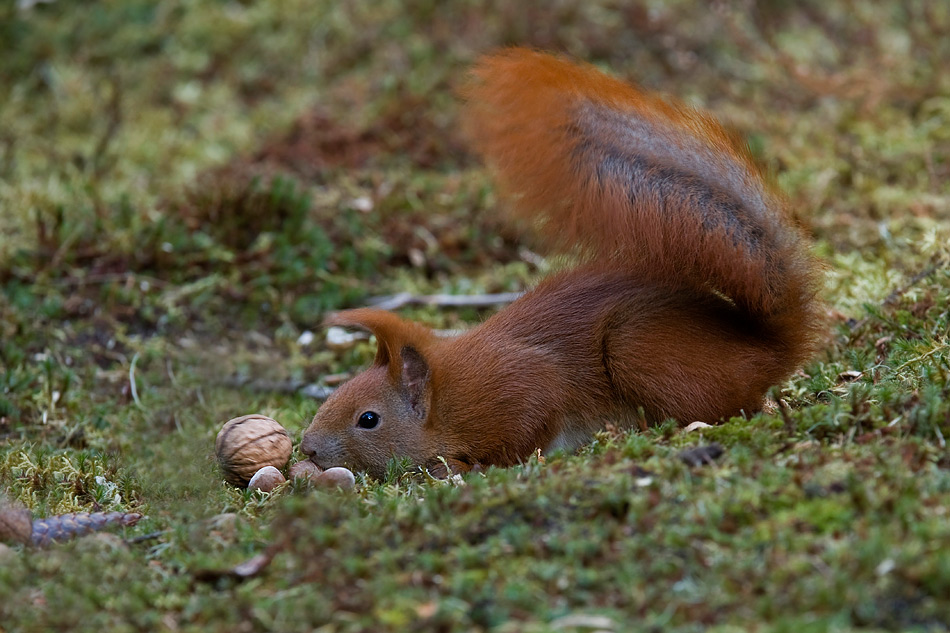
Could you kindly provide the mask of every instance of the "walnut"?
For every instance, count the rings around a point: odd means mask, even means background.
[[[217,436],[215,444],[215,453],[226,480],[237,487],[245,487],[253,475],[265,466],[272,466],[280,470],[288,462],[292,451],[292,443],[288,433],[277,421],[259,414],[253,414],[232,419],[225,424]]]

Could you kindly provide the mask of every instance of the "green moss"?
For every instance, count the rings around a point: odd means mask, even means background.
[[[91,537],[45,550],[0,551],[0,630],[561,631],[602,630],[713,631],[946,630],[950,581],[950,459],[950,283],[947,220],[950,185],[949,11],[940,3],[778,3],[712,12],[694,2],[508,4],[468,0],[461,2],[134,2],[9,4],[0,14],[0,489],[38,514],[104,510],[139,511],[147,518],[112,539]],[[269,496],[226,487],[211,454],[216,432],[228,418],[258,410],[283,422],[296,442],[319,404],[297,393],[227,386],[234,376],[300,384],[358,370],[374,357],[372,341],[338,352],[322,341],[322,314],[396,292],[464,294],[521,290],[563,262],[533,258],[531,236],[499,224],[489,174],[467,154],[458,132],[456,86],[477,53],[512,42],[562,51],[708,108],[751,140],[756,156],[789,194],[789,208],[813,235],[824,269],[830,333],[818,356],[773,392],[770,410],[685,434],[672,422],[645,431],[601,433],[584,449],[449,481],[432,480],[395,461],[382,483],[361,478],[355,494],[317,492],[297,484]],[[401,314],[445,330],[472,327],[491,311],[406,307]],[[239,581],[224,571],[267,550],[277,555],[259,575]],[[714,441],[725,451],[712,465],[691,468],[678,453]]]

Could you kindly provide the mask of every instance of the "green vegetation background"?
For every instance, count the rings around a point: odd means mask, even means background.
[[[950,402],[950,248],[950,4],[920,1],[695,2],[307,1],[22,1],[0,7],[0,490],[39,516],[79,510],[137,510],[148,518],[114,537],[90,537],[41,551],[17,546],[0,551],[0,631],[755,631],[946,630],[950,615]],[[831,331],[820,355],[772,395],[786,406],[690,434],[669,425],[643,432],[602,434],[582,452],[440,483],[395,466],[385,482],[363,481],[354,495],[290,487],[270,496],[230,489],[222,481],[211,456],[214,436],[225,419],[253,411],[272,415],[298,438],[319,402],[279,388],[355,371],[373,355],[369,342],[339,353],[325,346],[320,314],[398,291],[472,293],[523,289],[545,271],[528,237],[496,223],[491,182],[457,135],[455,87],[477,54],[508,43],[561,51],[710,110],[743,135],[783,187],[825,264]],[[402,312],[441,328],[465,327],[485,313],[414,308]],[[681,449],[716,441],[726,449],[716,464],[693,468],[676,457]],[[276,556],[258,575],[238,581],[226,570],[264,551]]]

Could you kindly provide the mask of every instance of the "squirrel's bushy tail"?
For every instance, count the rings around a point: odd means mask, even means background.
[[[798,233],[786,217],[783,198],[769,187],[743,143],[707,114],[647,92],[601,73],[597,69],[526,49],[510,49],[484,58],[477,64],[463,92],[467,104],[463,120],[468,138],[493,170],[513,214],[534,223],[553,248],[579,249],[586,257],[632,273],[654,284],[724,295],[753,322],[775,336],[774,342],[787,350],[787,362],[800,363],[811,349],[817,326],[815,267]]]

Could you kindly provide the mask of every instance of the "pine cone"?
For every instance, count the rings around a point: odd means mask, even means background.
[[[33,521],[31,539],[33,544],[40,547],[46,546],[54,542],[65,540],[115,526],[133,526],[142,518],[142,514],[134,513],[108,512],[98,512],[92,513],[80,512],[55,516],[44,519],[37,519]]]

